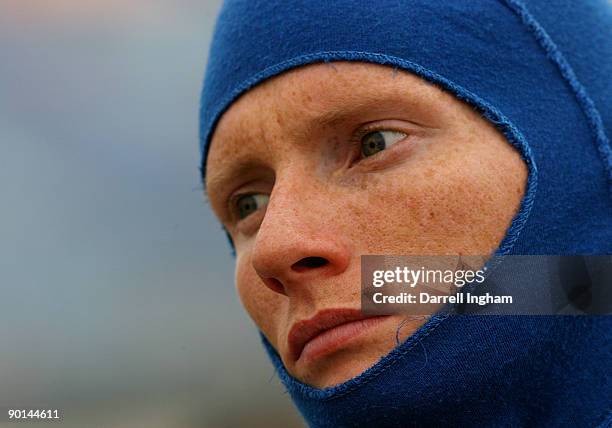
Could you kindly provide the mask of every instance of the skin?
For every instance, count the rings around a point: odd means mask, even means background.
[[[390,316],[335,351],[318,358],[295,361],[289,354],[287,336],[292,325],[328,308],[360,308],[360,254],[433,255],[489,255],[498,247],[520,206],[527,180],[527,168],[520,156],[504,137],[471,107],[412,74],[373,64],[343,63],[309,65],[283,74],[250,90],[232,105],[217,125],[208,156],[206,189],[212,208],[232,238],[237,253],[235,279],[241,301],[255,323],[278,352],[290,374],[302,381],[319,388],[338,384],[363,372],[395,347],[396,328],[406,317]],[[361,150],[364,132],[383,129],[402,133],[402,140],[371,156],[364,157]],[[242,219],[234,204],[240,194],[255,194],[262,201],[258,209]],[[401,338],[409,337],[425,320],[421,318],[409,318],[401,330]],[[317,257],[321,264],[309,264],[310,257]]]

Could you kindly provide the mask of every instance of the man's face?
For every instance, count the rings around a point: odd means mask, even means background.
[[[412,74],[372,64],[337,63],[306,66],[270,80],[244,94],[222,117],[213,137],[207,164],[207,191],[212,207],[231,236],[236,250],[236,281],[238,292],[248,313],[280,355],[288,371],[298,379],[320,388],[340,383],[364,371],[396,346],[396,330],[404,318],[399,315],[355,321],[355,313],[338,309],[360,309],[360,256],[367,254],[416,255],[488,255],[498,247],[520,205],[527,179],[527,169],[521,158],[498,131],[469,106]],[[424,320],[414,318],[405,323],[399,333],[402,339],[414,332]],[[339,327],[324,330],[325,325],[342,323]]]

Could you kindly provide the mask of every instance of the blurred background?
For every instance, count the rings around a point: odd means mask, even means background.
[[[0,0],[0,368],[0,407],[58,407],[64,410],[64,427],[294,427],[303,426],[265,355],[254,326],[241,308],[233,286],[233,259],[223,233],[207,207],[198,175],[198,104],[208,47],[220,0]]]

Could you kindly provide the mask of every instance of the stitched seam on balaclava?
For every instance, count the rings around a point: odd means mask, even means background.
[[[339,398],[353,391],[379,376],[396,363],[426,337],[432,333],[449,316],[434,316],[413,335],[406,340],[400,347],[396,348],[381,361],[381,363],[376,364],[361,374],[339,385],[324,389],[316,389],[293,378],[285,369],[280,358],[276,352],[266,340],[264,335],[260,333],[265,346],[272,358],[277,370],[279,376],[285,385],[289,388],[297,390],[302,394],[309,398],[324,401],[331,401]]]
[[[579,105],[586,117],[598,151],[604,165],[610,195],[612,198],[612,150],[600,114],[585,88],[580,82],[572,68],[550,36],[541,25],[529,11],[524,3],[519,0],[499,0],[508,6],[520,19],[523,24],[534,36],[538,43],[545,52],[547,57],[556,67],[572,91]]]

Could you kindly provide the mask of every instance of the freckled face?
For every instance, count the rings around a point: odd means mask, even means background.
[[[416,76],[377,65],[357,63],[335,63],[331,65],[312,65],[287,72],[254,88],[234,103],[221,119],[214,134],[207,164],[207,190],[212,208],[232,237],[237,253],[235,277],[239,296],[250,316],[278,352],[289,372],[300,380],[320,388],[340,383],[366,370],[394,347],[396,329],[403,317],[386,317],[335,348],[297,360],[290,349],[288,336],[293,325],[331,308],[360,308],[360,254],[433,255],[467,254],[488,255],[497,248],[519,207],[527,179],[527,168],[517,152],[508,144],[502,135],[473,109]],[[412,334],[423,321],[415,318],[401,329],[402,337]]]

